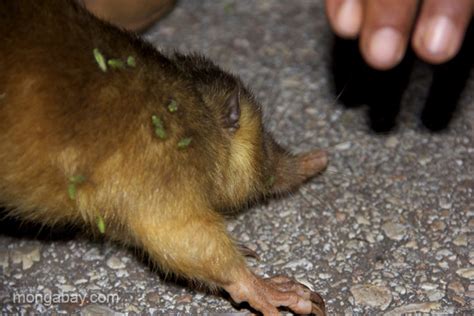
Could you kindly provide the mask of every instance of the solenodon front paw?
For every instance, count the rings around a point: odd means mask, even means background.
[[[312,291],[307,287],[292,279],[284,276],[278,276],[266,279],[262,279],[252,274],[248,273],[247,275],[237,282],[225,287],[233,299],[238,303],[246,301],[255,309],[261,312],[265,315],[279,315],[278,307],[285,307],[297,314],[313,314],[319,316],[325,316],[325,305],[321,296],[317,293]]]

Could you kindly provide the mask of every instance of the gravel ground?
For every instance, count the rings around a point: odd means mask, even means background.
[[[336,99],[332,86],[331,58],[332,37],[325,20],[321,1],[281,1],[273,0],[251,1],[188,1],[181,1],[171,14],[148,31],[144,36],[159,48],[202,52],[226,69],[239,74],[247,82],[263,105],[268,127],[281,143],[298,152],[315,147],[327,147],[331,156],[330,168],[324,174],[308,183],[293,195],[252,208],[229,223],[231,234],[261,255],[261,261],[249,260],[249,264],[261,275],[288,274],[310,285],[325,297],[329,312],[336,314],[398,314],[418,311],[448,314],[470,314],[474,308],[474,251],[472,247],[474,220],[474,108],[473,103],[474,89],[473,70],[458,104],[458,111],[447,130],[437,133],[430,132],[418,122],[432,77],[431,68],[416,61],[402,101],[397,127],[388,133],[375,133],[368,124],[366,106],[347,109]],[[93,242],[85,238],[64,235],[35,239],[20,229],[5,225],[0,236],[0,302],[3,314],[22,311],[53,312],[58,314],[134,313],[247,313],[246,309],[237,309],[224,298],[191,289],[181,284],[164,281],[131,251],[108,243]],[[14,294],[41,293],[45,300],[34,305],[13,303]],[[71,301],[57,304],[46,299],[60,293],[69,294]],[[75,302],[78,294],[87,296],[86,303]],[[381,106],[392,101],[380,98]]]

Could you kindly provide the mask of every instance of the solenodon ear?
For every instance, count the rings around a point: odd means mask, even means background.
[[[223,125],[225,129],[227,129],[230,133],[234,133],[238,130],[240,126],[239,122],[241,113],[240,102],[240,85],[237,85],[236,87],[227,98],[224,105],[223,121]]]

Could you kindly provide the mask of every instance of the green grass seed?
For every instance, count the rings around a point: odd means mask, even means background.
[[[108,71],[107,70],[107,66],[105,58],[99,50],[98,48],[94,48],[93,53],[95,59],[100,69],[104,72]]]
[[[166,139],[167,135],[166,131],[162,128],[155,128],[155,135],[159,137],[161,139]]]
[[[169,104],[168,105],[168,111],[172,113],[176,112],[178,110],[178,106],[177,102],[173,99],[171,99]]]
[[[155,135],[161,139],[165,139],[167,136],[167,134],[164,128],[164,127],[163,123],[161,119],[155,115],[152,115],[152,123],[155,128]]]
[[[152,115],[152,122],[154,126],[162,125],[162,122],[160,118],[155,115]]]
[[[269,188],[273,186],[275,182],[275,176],[271,175],[271,177],[270,175],[266,181],[265,185]]]
[[[76,176],[71,176],[69,179],[70,182],[77,184],[81,183],[85,181],[85,177],[81,175],[74,175]]]
[[[102,216],[98,215],[97,218],[97,226],[100,233],[103,234],[105,233],[105,229],[106,227],[105,222]]]
[[[192,141],[192,137],[187,137],[182,139],[178,142],[178,144],[177,145],[179,149],[183,149],[188,147]]]
[[[79,184],[83,183],[86,179],[84,176],[80,175],[75,175],[70,177],[69,178],[68,191],[68,195],[71,200],[75,200],[77,191],[77,184]]]
[[[127,65],[130,67],[135,67],[136,65],[136,61],[134,57],[132,56],[128,56],[127,61]]]
[[[68,186],[68,195],[71,200],[75,200],[76,196],[76,184],[74,183],[69,183]]]
[[[107,62],[108,66],[109,66],[114,69],[123,69],[125,68],[125,64],[122,60],[118,59],[109,59]]]

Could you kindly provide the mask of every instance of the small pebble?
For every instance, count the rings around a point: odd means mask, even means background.
[[[114,310],[106,306],[101,305],[97,304],[89,304],[81,309],[81,316],[95,316],[99,315],[104,316],[122,316],[126,314],[124,314],[115,312]]]
[[[444,231],[445,227],[446,229],[446,224],[443,222],[439,220],[435,220],[430,226],[432,230],[437,232],[438,231]]]
[[[187,304],[192,302],[193,298],[193,296],[189,294],[179,296],[176,300],[176,303],[181,304]]]
[[[439,200],[439,206],[443,209],[451,209],[452,205],[452,202],[447,199],[448,198],[442,197]]]
[[[324,280],[330,279],[332,276],[331,274],[325,273],[321,273],[317,276],[321,279]]]
[[[448,289],[453,291],[457,294],[461,294],[465,292],[465,290],[461,282],[457,281],[452,281],[454,282],[450,282],[447,287]]]
[[[6,250],[0,249],[0,267],[2,267],[4,271],[9,267],[9,252],[5,249]]]
[[[393,148],[397,147],[397,146],[399,142],[398,138],[394,136],[389,136],[385,142],[385,146],[389,148]]]
[[[42,247],[38,244],[35,243],[30,245],[21,247],[14,250],[10,253],[10,258],[13,264],[17,264],[22,263],[22,270],[26,270],[31,268],[35,262],[39,262],[41,258],[40,251]]]
[[[106,262],[107,266],[112,269],[114,269],[116,270],[125,268],[125,264],[118,258],[115,256],[111,256]]]
[[[104,258],[104,256],[100,253],[99,249],[94,247],[86,252],[82,257],[83,260],[88,261],[103,260]]]
[[[60,289],[61,289],[62,292],[75,292],[76,290],[76,288],[74,286],[66,284],[64,285],[60,284],[56,286]]]
[[[464,298],[458,295],[453,295],[451,298],[453,301],[462,306],[465,306],[466,304],[466,302]]]
[[[351,148],[351,142],[344,142],[339,144],[334,147],[336,150],[343,151],[348,149]]]
[[[442,299],[444,297],[445,293],[444,291],[440,290],[428,290],[430,291],[426,291],[426,295],[429,301],[438,301]]]
[[[470,267],[468,268],[462,268],[457,270],[456,273],[458,275],[462,277],[470,280],[474,280],[474,267]]]
[[[441,308],[441,304],[437,302],[429,302],[425,303],[414,303],[398,307],[384,314],[386,315],[383,316],[396,316],[413,314],[418,313],[428,313],[439,310]]]
[[[468,239],[467,234],[459,234],[453,241],[453,243],[457,246],[467,246],[468,244]]]
[[[374,285],[370,284],[365,284],[363,285],[357,285],[353,286],[350,290],[354,298],[356,305],[364,305],[378,308],[381,310],[385,310],[390,304],[392,300],[392,296],[391,292],[387,287]]]
[[[308,270],[314,269],[313,268],[313,263],[311,263],[308,259],[304,258],[301,258],[301,259],[288,262],[285,266],[284,264],[284,268],[290,268],[294,269],[300,267],[302,267]]]
[[[407,231],[407,229],[404,225],[390,221],[383,224],[382,229],[387,237],[393,240],[398,241],[399,241],[405,238]]]

